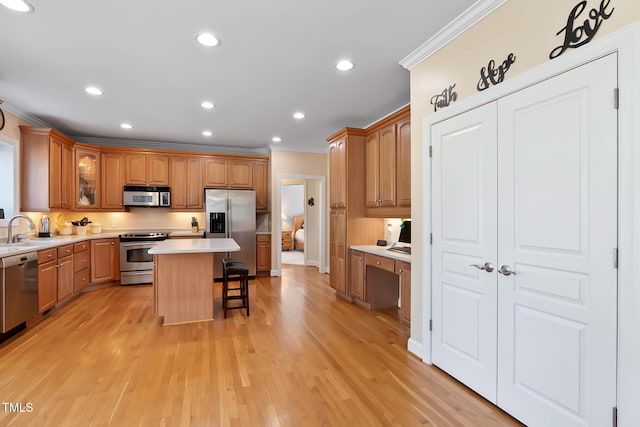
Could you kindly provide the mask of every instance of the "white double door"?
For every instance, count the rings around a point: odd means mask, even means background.
[[[433,315],[432,362],[529,426],[610,426],[616,400],[617,272],[614,263],[614,251],[617,246],[617,113],[613,100],[618,78],[615,53],[463,114],[432,126],[432,311]]]

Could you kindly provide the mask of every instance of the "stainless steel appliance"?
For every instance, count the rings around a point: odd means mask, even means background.
[[[148,250],[168,238],[168,234],[161,232],[146,232],[144,233],[138,233],[122,234],[119,236],[120,244],[120,255],[121,285],[143,284],[153,282],[153,255],[148,254]]]
[[[205,189],[206,228],[205,237],[210,238],[233,238],[241,248],[240,252],[226,253],[217,253],[214,257],[214,278],[222,278],[222,259],[229,256],[242,259],[249,269],[249,276],[255,276],[256,270],[256,237],[255,190],[229,190]]]
[[[2,286],[0,297],[0,316],[1,330],[3,334],[24,323],[38,313],[38,276],[37,251],[0,258],[0,267]]]
[[[123,193],[123,203],[125,207],[170,207],[170,188],[165,186],[124,186]]]

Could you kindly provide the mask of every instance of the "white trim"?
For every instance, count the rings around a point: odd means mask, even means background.
[[[39,126],[43,127],[54,128],[50,124],[30,113],[24,111],[15,106],[5,102],[2,105],[2,109],[10,113],[18,118],[28,122],[35,126]]]
[[[418,357],[421,357],[421,353],[422,355],[424,351],[422,344],[418,341],[410,337],[407,343],[407,350]]]
[[[272,151],[303,152],[308,153],[326,154],[329,149],[327,144],[321,148],[315,148],[301,147],[282,145],[269,145],[269,150]]]
[[[487,16],[508,0],[479,0],[471,6],[414,51],[399,62],[399,64],[408,70],[411,70],[425,60]]]
[[[618,83],[621,93],[618,121],[619,195],[618,205],[619,213],[618,236],[619,261],[618,280],[618,391],[617,403],[619,427],[640,426],[640,409],[637,404],[640,400],[640,389],[637,385],[637,380],[640,376],[640,346],[637,338],[640,334],[640,289],[636,284],[640,282],[640,263],[636,262],[640,257],[640,169],[634,166],[640,165],[640,149],[635,147],[635,141],[640,140],[640,122],[636,119],[640,114],[640,86],[634,82],[634,76],[640,75],[640,24],[633,24],[553,60],[544,63],[484,92],[472,96],[454,106],[426,116],[423,120],[423,147],[427,148],[431,143],[430,128],[434,124],[552,77],[613,52],[618,52]],[[423,223],[429,228],[424,230],[422,243],[425,256],[422,260],[425,266],[430,260],[430,248],[428,237],[432,229],[430,221],[430,187],[431,163],[423,156]],[[430,363],[431,336],[428,327],[430,315],[431,279],[428,274],[423,279],[423,361]]]
[[[272,237],[272,244],[276,250],[275,264],[276,268],[272,270],[272,276],[280,276],[282,267],[281,258],[282,247],[281,234],[282,230],[281,213],[281,188],[285,179],[315,180],[320,181],[320,186],[317,204],[320,213],[319,218],[319,273],[326,273],[320,266],[325,265],[325,232],[326,216],[327,210],[325,205],[326,183],[326,177],[319,175],[289,174],[277,174],[277,188],[275,192],[276,200],[274,216],[272,218],[272,229],[276,232]]]

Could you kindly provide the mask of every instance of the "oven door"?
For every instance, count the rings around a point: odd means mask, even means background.
[[[153,283],[153,255],[148,253],[148,250],[161,242],[120,242],[120,256],[121,284]]]

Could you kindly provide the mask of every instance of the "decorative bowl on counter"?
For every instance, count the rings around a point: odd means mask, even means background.
[[[66,225],[62,226],[59,226],[58,231],[60,235],[71,235],[72,233],[72,226],[70,225]]]
[[[80,235],[86,235],[87,231],[87,226],[85,225],[83,226],[74,226],[75,228],[75,234]]]
[[[91,229],[90,228],[91,233],[96,234],[101,233],[101,224],[97,223],[93,223],[90,225]]]

